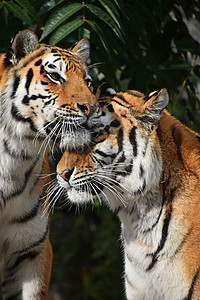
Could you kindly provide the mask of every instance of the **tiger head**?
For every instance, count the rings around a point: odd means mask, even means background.
[[[96,98],[92,92],[92,80],[89,74],[86,66],[86,62],[89,56],[89,41],[85,38],[78,42],[67,50],[54,46],[39,43],[35,34],[28,30],[23,30],[18,33],[11,43],[9,51],[0,57],[0,88],[1,110],[1,128],[9,130],[9,136],[29,137],[38,141],[45,140],[47,145],[51,141],[61,147],[69,148],[83,146],[89,143],[91,139],[92,128],[98,124],[98,120],[101,113],[100,109],[97,105]]]
[[[57,174],[58,184],[55,188],[61,189],[68,197],[72,202],[81,203],[91,201],[101,193],[114,211],[119,205],[123,205],[132,207],[132,199],[136,200],[157,185],[160,179],[162,167],[161,151],[157,132],[157,128],[161,115],[161,113],[168,102],[168,92],[164,89],[153,93],[146,97],[142,93],[135,91],[120,92],[109,99],[99,100],[102,107],[102,114],[100,127],[103,129],[87,149],[81,152],[71,151],[65,152],[57,167]]]

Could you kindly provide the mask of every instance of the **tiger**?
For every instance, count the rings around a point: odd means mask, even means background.
[[[18,32],[11,42],[10,47],[6,53],[0,56],[0,293],[3,299],[32,299],[43,300],[47,298],[48,289],[51,271],[52,255],[52,250],[49,238],[49,212],[48,205],[44,205],[48,186],[50,172],[47,153],[62,148],[82,148],[91,142],[92,129],[98,122],[98,118],[101,113],[95,96],[92,92],[92,80],[86,65],[90,51],[89,39],[85,38],[76,43],[68,50],[53,46],[39,43],[36,35],[31,30],[23,30]]]
[[[100,99],[102,111],[100,130],[88,148],[82,151],[66,150],[57,166],[57,189],[72,202],[78,204],[91,202],[102,201],[118,216],[121,226],[121,241],[123,246],[124,262],[124,282],[127,300],[158,300],[200,299],[200,157],[200,136],[184,125],[166,110],[169,98],[166,88],[145,95],[133,89]]]

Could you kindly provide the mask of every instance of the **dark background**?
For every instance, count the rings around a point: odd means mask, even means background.
[[[32,29],[44,43],[54,44],[66,48],[86,35],[91,40],[91,59],[89,63],[89,69],[94,81],[95,91],[100,82],[109,81],[117,91],[129,89],[135,89],[146,93],[166,87],[170,96],[169,111],[189,127],[200,133],[200,63],[199,59],[200,49],[200,2],[192,0],[150,0],[102,0],[74,1],[52,0],[44,1],[24,0],[0,1],[0,25],[1,29],[0,42],[0,51],[4,53],[8,49],[10,40],[18,31],[24,28]],[[105,207],[97,205],[77,208],[68,204],[62,199],[57,205],[51,221],[51,238],[54,254],[53,269],[49,295],[49,300],[98,300],[103,299],[123,300],[123,262],[122,249],[120,245],[120,224],[114,215]]]

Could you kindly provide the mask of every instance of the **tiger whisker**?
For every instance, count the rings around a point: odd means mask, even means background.
[[[122,197],[124,196],[118,192],[120,191],[118,191],[110,184],[104,180],[105,181],[98,180],[98,179],[97,177],[96,181],[103,185],[106,188],[115,196],[116,196],[115,198],[120,200],[120,202],[125,206],[123,207],[127,207],[127,202],[125,198],[126,197]]]

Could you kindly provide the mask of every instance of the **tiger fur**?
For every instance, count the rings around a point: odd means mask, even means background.
[[[2,54],[0,60],[0,191],[0,290],[3,300],[14,299],[46,299],[51,272],[52,252],[49,240],[49,217],[48,206],[43,208],[43,204],[50,173],[47,156],[47,148],[51,147],[53,152],[55,146],[72,148],[82,147],[90,142],[92,126],[96,124],[100,111],[96,105],[96,99],[91,90],[91,80],[85,63],[89,55],[89,43],[87,39],[83,39],[68,50],[39,43],[34,33],[28,30],[23,30],[16,35],[7,54]]]
[[[102,118],[102,127],[103,129],[91,144],[89,148],[80,154],[75,151],[67,151],[63,156],[57,167],[58,188],[74,203],[83,203],[91,201],[101,193],[102,197],[113,212],[117,214],[121,223],[121,239],[124,251],[124,277],[127,300],[139,300],[143,299],[158,300],[200,299],[200,182],[200,139],[199,135],[182,124],[164,109],[168,103],[168,92],[164,89],[146,96],[136,91],[129,91],[117,93],[112,99],[106,98],[100,103],[103,107]]]

